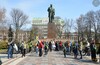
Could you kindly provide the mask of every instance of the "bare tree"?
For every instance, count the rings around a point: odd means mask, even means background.
[[[100,19],[100,12],[99,11],[95,12],[94,11],[90,11],[85,14],[87,15],[82,15],[76,20],[77,22],[77,28],[76,26],[78,33],[78,41],[80,38],[84,38],[88,39],[88,40],[90,43],[93,37],[97,43],[98,42],[98,38],[97,40],[99,31]]]
[[[60,24],[56,24],[56,28],[55,32],[56,32],[58,37],[61,38],[62,34],[62,31],[60,27],[62,26]]]
[[[64,22],[58,15],[57,18],[56,16],[54,20],[55,22],[55,27],[53,28],[55,28],[54,32],[56,33],[57,37],[57,38],[61,38],[62,37],[62,33],[64,25],[63,26]],[[59,22],[58,23],[58,21],[59,21]]]
[[[100,10],[96,11],[95,15],[96,13],[95,18],[94,26],[95,34],[95,39],[97,42],[98,43],[100,39]]]
[[[93,30],[92,31],[93,27],[94,17],[94,11],[91,11],[87,12],[85,16],[86,18],[86,22],[88,29],[87,27],[88,35],[87,37],[89,42],[91,42],[92,38],[93,38],[92,34]]]
[[[80,40],[82,40],[86,37],[85,33],[86,33],[85,29],[86,30],[85,17],[84,15],[80,15],[80,17],[76,20],[77,22],[78,36],[78,43],[79,41]]]
[[[12,9],[11,14],[10,12],[12,19],[13,24],[15,28],[16,33],[15,31],[15,40],[18,41],[18,36],[17,38],[18,32],[21,28],[23,26],[28,22],[28,16],[23,13],[24,12],[18,9]]]
[[[65,34],[67,36],[67,38],[69,38],[69,35],[71,31],[73,26],[73,20],[72,19],[67,19],[65,20],[65,24],[64,27],[65,27],[65,31],[66,33]],[[65,37],[66,38],[66,37]]]
[[[2,33],[4,37],[4,32],[6,28],[6,18],[5,20],[6,15],[5,17],[6,9],[4,8],[0,8],[0,30],[2,30]]]
[[[5,17],[5,12],[6,12],[5,8],[0,8],[0,23],[4,21]]]

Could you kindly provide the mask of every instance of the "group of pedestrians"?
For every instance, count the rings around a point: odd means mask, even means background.
[[[99,54],[99,58],[100,58],[100,44],[99,47],[97,48],[97,46],[96,47],[95,40],[92,40],[91,43],[88,42],[85,46],[85,47],[83,45],[82,41],[79,41],[79,43],[77,41],[73,42],[73,44],[71,44],[71,42],[70,43],[68,41],[63,44],[63,52],[64,52],[64,57],[66,57],[67,53],[73,54],[75,59],[76,59],[78,55],[80,55],[80,59],[82,59],[83,57],[82,57],[83,56],[83,49],[85,48],[86,51],[86,50],[88,55],[91,55],[91,60],[96,62],[97,61],[97,57],[96,56],[97,54]],[[73,52],[73,53],[70,52]],[[100,59],[99,60],[100,61]],[[83,47],[84,47],[84,48]],[[86,54],[86,53],[85,54]]]
[[[13,55],[14,53],[19,54],[17,53],[22,54],[22,57],[25,57],[27,48],[27,43],[24,41],[21,42],[16,44],[14,40],[12,40],[12,41],[8,43],[8,50],[7,51],[8,55],[8,59],[13,58]],[[32,51],[31,50],[31,47],[30,49],[31,45],[31,41],[30,43],[28,42],[29,51],[28,52]]]
[[[31,41],[28,41],[27,43],[24,41],[23,41],[18,44],[17,45],[18,49],[17,53],[21,53],[23,58],[24,56],[25,58],[25,56],[27,52],[27,44],[28,46],[28,52],[31,52],[34,46],[34,49],[36,53],[36,55],[39,55],[37,56],[42,57],[43,54],[46,55],[48,54],[48,51],[52,52],[52,50],[57,51],[63,51],[63,52],[65,59],[67,54],[72,55],[74,55],[75,60],[79,54],[80,55],[80,59],[84,58],[82,57],[83,55],[83,47],[86,48],[86,50],[91,50],[89,51],[89,55],[91,55],[92,62],[93,61],[97,61],[96,55],[99,54],[100,56],[100,44],[98,48],[96,48],[95,41],[91,41],[91,43],[87,43],[89,44],[84,47],[83,44],[83,42],[82,41],[76,42],[78,41],[73,42],[69,41],[64,42],[62,41],[57,41],[53,40],[49,41],[42,41],[38,40],[38,42],[34,45],[32,44],[35,44]],[[12,41],[8,43],[8,59],[10,58],[14,58],[13,57],[14,48],[13,48],[15,44],[15,43],[16,42]]]
[[[38,43],[36,47],[36,53],[38,48],[39,53],[39,57],[41,57],[43,55],[43,51],[45,56],[46,55],[48,54],[48,51],[52,52],[52,47],[53,41],[51,40],[52,41],[47,42],[49,41],[38,41]]]

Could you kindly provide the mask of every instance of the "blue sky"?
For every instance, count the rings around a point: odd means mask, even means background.
[[[0,0],[0,7],[2,7],[6,8],[7,12],[7,16],[9,17],[10,12],[12,8],[18,8],[24,11],[24,13],[28,15],[30,20],[32,20],[32,18],[37,17],[48,17],[48,14],[47,9],[51,3],[52,4],[53,4],[54,9],[55,7],[55,13],[56,11],[55,16],[59,16],[64,19],[66,18],[73,19],[74,19],[74,20],[80,16],[80,14],[84,14],[91,10],[94,10],[95,11],[100,9],[100,6],[96,7],[93,6],[92,3],[93,0]]]

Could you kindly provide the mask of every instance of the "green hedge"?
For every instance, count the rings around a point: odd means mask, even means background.
[[[7,41],[5,40],[1,41],[0,42],[0,49],[7,49]]]

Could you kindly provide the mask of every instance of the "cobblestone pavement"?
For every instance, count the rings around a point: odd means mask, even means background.
[[[92,62],[89,57],[83,57],[83,59],[74,59],[73,56],[69,55],[68,54],[66,58],[64,58],[62,51],[51,51],[53,52],[49,52],[48,55],[44,55],[41,57],[36,56],[36,54],[34,53],[29,54],[26,56],[28,57],[18,63],[17,65],[100,65],[99,63]],[[78,58],[79,58],[79,57],[78,56]]]

